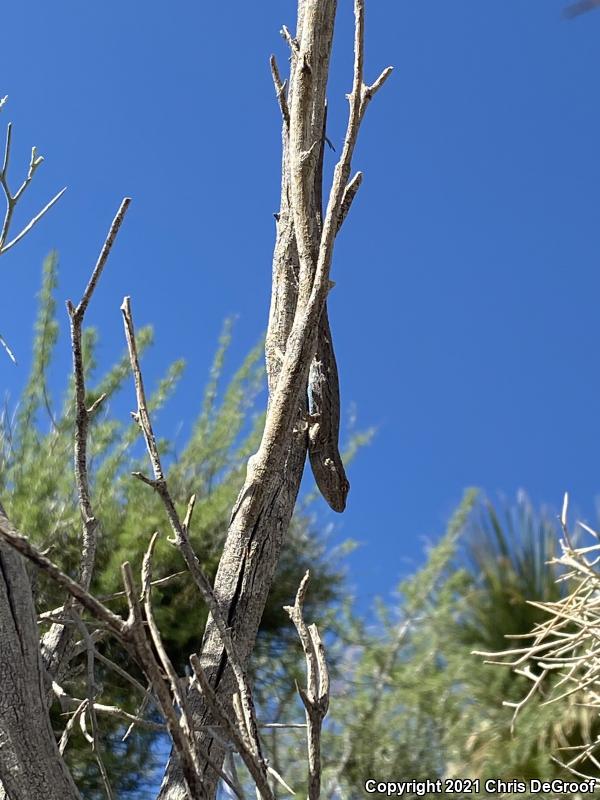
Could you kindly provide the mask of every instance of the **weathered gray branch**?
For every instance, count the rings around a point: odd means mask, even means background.
[[[324,648],[316,624],[306,625],[303,614],[303,609],[309,578],[308,570],[302,580],[296,596],[294,606],[284,606],[296,628],[303,648],[306,662],[307,678],[306,690],[298,686],[298,691],[305,707],[307,730],[308,760],[308,800],[319,800],[321,791],[321,738],[322,724],[329,707],[329,673],[326,661]]]
[[[94,407],[87,408],[82,345],[82,327],[87,308],[107,260],[130,203],[130,198],[124,198],[112,223],[80,302],[75,307],[71,301],[67,302],[70,325],[75,395],[74,472],[83,529],[79,583],[83,589],[89,590],[94,568],[99,524],[95,514],[91,498],[88,475],[87,443],[90,418]],[[51,678],[60,681],[64,670],[68,664],[70,635],[68,628],[55,622],[42,639],[42,652],[46,668]]]
[[[12,239],[8,240],[15,209],[19,201],[30,184],[36,171],[43,161],[43,156],[38,155],[36,147],[32,148],[29,166],[27,175],[15,193],[11,190],[8,181],[8,169],[10,160],[12,137],[12,126],[10,122],[7,127],[3,161],[0,171],[0,186],[4,194],[6,203],[5,215],[0,231],[0,255],[4,254],[26,236],[29,232],[45,215],[55,204],[66,191],[66,187],[59,191]],[[0,109],[5,103],[7,98],[3,97]]]
[[[213,714],[223,728],[241,756],[254,780],[263,800],[274,800],[274,796],[268,782],[267,771],[265,762],[249,740],[248,731],[238,717],[237,724],[232,721],[231,714],[222,704],[204,674],[197,656],[191,655],[190,662],[203,697]]]
[[[254,710],[246,676],[229,630],[209,581],[194,551],[189,538],[189,530],[195,502],[195,495],[190,499],[185,517],[182,523],[168,488],[146,402],[143,379],[138,357],[130,299],[125,297],[122,307],[126,336],[136,391],[138,409],[133,415],[142,430],[153,469],[154,479],[148,479],[140,473],[133,474],[156,490],[164,505],[174,536],[174,542],[181,552],[190,573],[215,622],[235,676],[245,712],[256,727]],[[146,583],[146,573],[150,574],[152,550],[157,537],[156,533],[149,547],[144,566],[144,579]],[[181,706],[184,707],[183,699],[178,696],[178,692],[174,689],[174,694]],[[165,670],[169,672],[168,664],[162,663]],[[148,582],[147,593],[149,598],[150,586]]]
[[[282,191],[273,264],[273,285],[266,348],[269,406],[259,451],[249,460],[245,482],[233,510],[230,526],[214,584],[215,595],[235,640],[236,649],[243,663],[249,658],[295,503],[305,461],[307,446],[306,393],[309,367],[315,353],[318,326],[330,285],[329,275],[335,237],[348,210],[354,187],[347,192],[356,137],[368,102],[390,73],[388,68],[371,87],[363,84],[364,3],[356,0],[355,66],[348,127],[340,159],[336,166],[325,219],[322,225],[314,178],[322,138],[326,89],[337,0],[299,0],[296,37],[283,30],[291,52],[291,69],[285,105],[281,102],[283,125]],[[230,711],[235,687],[234,676],[215,619],[209,618],[199,659],[204,676],[225,709]],[[225,751],[203,728],[216,720],[199,692],[192,686],[188,700],[194,724],[216,761],[222,760]],[[160,800],[181,800],[181,778],[176,764],[171,761],[159,795]],[[278,99],[283,97],[282,82],[275,64],[271,62]]]

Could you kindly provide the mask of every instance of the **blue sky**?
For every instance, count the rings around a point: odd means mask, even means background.
[[[378,426],[377,438],[349,469],[352,486],[347,513],[335,518],[322,508],[323,523],[336,522],[338,538],[354,537],[364,544],[350,560],[352,580],[362,598],[389,592],[409,566],[420,561],[424,539],[437,536],[466,486],[478,485],[492,496],[525,488],[535,502],[558,505],[566,488],[579,508],[591,516],[598,488],[600,306],[600,105],[596,96],[600,63],[600,11],[569,22],[561,19],[562,0],[459,0],[370,0],[367,5],[367,76],[372,79],[389,63],[396,71],[367,114],[353,166],[365,173],[364,183],[336,247],[330,308],[341,374],[345,413],[355,405],[360,426]],[[124,294],[132,294],[136,323],[154,322],[157,340],[145,370],[151,384],[174,358],[184,356],[188,365],[181,387],[160,420],[164,435],[193,417],[224,316],[238,314],[231,364],[236,365],[266,327],[274,227],[279,188],[280,123],[267,63],[273,51],[284,69],[287,51],[278,34],[281,23],[294,24],[292,0],[228,4],[172,3],[96,3],[31,1],[3,8],[0,95],[10,95],[1,122],[14,121],[13,183],[21,177],[32,143],[47,157],[21,213],[34,210],[65,184],[69,191],[38,229],[1,261],[0,330],[21,358],[19,368],[0,358],[0,388],[16,396],[25,378],[41,261],[52,247],[61,254],[60,298],[78,298],[121,197],[130,194],[134,201],[88,316],[101,329],[101,358],[107,366],[124,348],[119,306]],[[341,0],[330,92],[329,139],[341,144],[351,77],[352,3]],[[70,366],[65,337],[55,373],[62,379]]]

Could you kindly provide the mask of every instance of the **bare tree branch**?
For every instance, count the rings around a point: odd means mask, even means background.
[[[133,415],[140,426],[145,440],[154,475],[154,480],[145,478],[136,473],[136,477],[142,477],[143,482],[154,488],[163,502],[174,536],[175,543],[180,550],[194,580],[216,624],[235,676],[249,726],[253,729],[252,743],[258,748],[258,738],[254,708],[246,676],[228,627],[209,581],[191,545],[188,533],[196,496],[191,496],[184,522],[181,521],[169,491],[147,407],[143,379],[139,363],[130,300],[127,296],[121,305],[134,380],[138,409]],[[156,534],[148,551],[145,570],[149,570],[150,560],[153,546],[156,539]],[[180,697],[178,701],[183,707],[183,702]]]
[[[322,724],[329,708],[329,674],[323,645],[315,624],[307,626],[304,620],[303,608],[310,575],[307,570],[302,580],[297,593],[294,606],[284,606],[296,628],[304,651],[307,671],[307,689],[297,688],[305,708],[308,739],[308,758],[309,786],[308,796],[309,800],[319,800],[321,789],[321,736]]]
[[[20,232],[7,242],[15,209],[18,202],[30,184],[37,169],[43,161],[43,157],[37,154],[37,149],[33,147],[31,153],[30,162],[27,175],[16,193],[12,193],[8,181],[8,169],[10,160],[12,137],[12,126],[10,122],[7,127],[3,163],[0,172],[0,182],[6,201],[6,210],[0,233],[0,255],[4,254],[20,241],[45,215],[60,198],[66,190],[66,187],[57,193],[30,221]],[[5,105],[7,97],[3,97],[1,105]]]
[[[122,571],[129,611],[127,627],[143,670],[153,688],[173,742],[181,762],[190,800],[195,800],[206,796],[196,749],[193,741],[182,727],[173,705],[173,699],[163,678],[146,636],[140,607],[137,599],[130,565],[127,561],[123,566]]]
[[[289,126],[290,120],[290,114],[285,93],[286,89],[286,81],[282,82],[275,56],[271,54],[270,61],[270,65],[278,103],[279,103],[283,119],[286,126]]]
[[[86,310],[105,265],[130,203],[130,198],[124,198],[112,223],[97,261],[79,304],[75,308],[71,300],[67,301],[67,309],[69,313],[75,393],[74,473],[83,528],[79,583],[84,590],[89,589],[94,569],[99,524],[94,511],[90,493],[87,457],[87,445],[89,421],[96,408],[87,409],[82,344],[82,328]],[[60,679],[67,662],[70,636],[68,629],[56,622],[43,638],[42,649],[45,665],[51,677]]]
[[[94,643],[85,626],[78,617],[77,612],[74,612],[75,619],[84,638],[86,645],[87,656],[86,660],[87,676],[87,704],[81,712],[81,719],[85,719],[85,711],[89,713],[92,730],[91,745],[98,767],[107,799],[114,800],[114,795],[103,759],[96,712],[95,701],[96,686],[95,675],[95,648]]]
[[[142,596],[147,624],[154,647],[159,657],[160,662],[167,676],[173,697],[180,710],[180,722],[184,735],[193,743],[193,736],[189,722],[185,696],[180,690],[180,682],[165,648],[157,625],[154,616],[151,599],[152,560],[154,548],[159,535],[156,531],[152,537],[143,560],[142,573]]]
[[[101,603],[75,581],[60,570],[56,565],[43,555],[31,544],[27,538],[17,531],[4,514],[0,510],[0,535],[4,541],[21,554],[42,569],[84,607],[97,618],[109,626],[113,632],[122,637],[126,637],[128,630],[126,623]]]
[[[263,759],[254,752],[244,736],[241,729],[231,719],[228,712],[223,706],[204,675],[199,659],[196,655],[191,655],[190,661],[195,677],[199,684],[203,696],[220,723],[225,729],[229,737],[234,744],[256,784],[258,790],[263,800],[275,800],[273,793],[268,782],[268,773]]]

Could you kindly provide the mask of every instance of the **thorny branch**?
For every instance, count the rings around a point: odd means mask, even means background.
[[[508,667],[530,680],[532,685],[519,703],[503,702],[514,709],[512,724],[513,728],[521,711],[553,676],[561,677],[550,685],[549,698],[543,701],[544,706],[576,694],[581,700],[578,705],[600,711],[600,649],[598,645],[598,631],[600,627],[600,604],[596,601],[600,588],[600,535],[584,523],[578,521],[577,526],[595,538],[595,543],[587,546],[574,545],[575,538],[568,529],[568,494],[565,494],[560,520],[563,536],[560,541],[561,555],[552,559],[549,563],[563,568],[557,580],[567,584],[568,592],[557,602],[529,602],[547,613],[548,619],[536,625],[531,633],[517,638],[531,639],[531,643],[496,653],[475,651],[474,654],[485,658],[487,663]],[[566,751],[575,751],[575,755],[564,762],[553,756],[556,762],[577,776],[594,779],[577,768],[587,762],[595,769],[599,763],[597,757],[600,747],[600,740],[593,738],[574,748],[560,748]]]

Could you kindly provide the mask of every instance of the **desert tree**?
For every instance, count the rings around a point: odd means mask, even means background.
[[[371,85],[364,80],[364,0],[355,0],[354,65],[346,136],[332,178],[326,209],[322,209],[327,85],[337,3],[333,0],[299,0],[296,34],[282,28],[290,53],[290,77],[283,82],[274,57],[270,65],[282,117],[283,145],[281,206],[277,218],[271,306],[265,349],[269,396],[263,431],[256,453],[248,461],[244,483],[233,509],[214,584],[208,578],[190,541],[195,499],[192,493],[184,511],[175,504],[148,407],[130,298],[125,297],[121,309],[135,392],[134,420],[146,444],[151,472],[139,470],[132,476],[160,499],[176,547],[209,615],[199,652],[190,654],[187,675],[178,674],[170,660],[155,619],[152,600],[154,552],[159,533],[151,535],[141,569],[141,596],[129,561],[121,567],[128,614],[121,616],[91,592],[102,520],[98,514],[89,477],[89,425],[106,397],[88,397],[83,333],[85,315],[127,212],[129,197],[122,201],[79,302],[67,301],[73,361],[74,413],[74,471],[82,531],[79,563],[75,579],[58,568],[0,509],[0,625],[4,642],[0,659],[3,687],[0,709],[0,777],[10,800],[80,797],[62,754],[74,725],[79,724],[94,753],[108,798],[113,795],[98,732],[101,713],[121,715],[133,724],[148,724],[149,720],[98,703],[95,673],[98,640],[113,636],[137,666],[138,676],[130,676],[143,690],[172,740],[172,751],[159,794],[160,800],[214,796],[219,779],[240,797],[244,793],[229,757],[235,750],[262,798],[273,797],[272,781],[286,782],[272,770],[264,753],[247,667],[295,505],[307,454],[319,489],[334,511],[343,511],[349,486],[338,450],[340,388],[326,307],[335,240],[361,183],[361,173],[352,174],[352,157],[367,105],[392,71],[387,67]],[[304,623],[303,606],[308,577],[304,578],[289,612],[300,638],[307,662],[306,688],[299,691],[306,711],[308,795],[312,800],[320,795],[320,731],[329,701],[329,684],[323,648],[317,629]],[[40,643],[30,581],[23,555],[57,583],[67,595]],[[34,150],[27,179],[14,196],[7,187],[5,163],[2,173],[7,206],[1,253],[15,244],[57,198],[16,237],[8,239],[14,206],[40,162]],[[83,658],[87,690],[83,698],[70,698],[61,686],[76,652]],[[53,694],[75,706],[57,743],[47,710]]]
[[[44,261],[30,372],[17,403],[8,399],[0,417],[0,492],[9,518],[16,519],[39,549],[51,548],[52,558],[63,571],[75,575],[80,556],[78,539],[79,515],[72,475],[72,380],[58,387],[52,364],[61,343],[55,304],[59,275],[58,255],[52,252]],[[226,320],[195,419],[186,438],[160,438],[159,447],[169,468],[169,486],[176,506],[184,508],[192,492],[196,497],[190,540],[212,582],[229,521],[229,511],[239,491],[246,459],[257,447],[265,415],[258,411],[258,396],[265,390],[260,341],[227,379],[230,343],[235,332],[233,320]],[[129,389],[129,359],[126,350],[110,367],[100,370],[97,359],[99,331],[86,326],[83,344],[88,402],[107,395],[91,420],[88,474],[98,517],[103,521],[97,547],[92,589],[115,609],[125,610],[119,565],[127,559],[139,571],[147,543],[138,531],[161,529],[164,514],[160,499],[139,481],[131,480],[131,472],[146,468],[138,425],[115,412],[116,395]],[[333,548],[314,511],[314,490],[297,503],[262,620],[250,668],[256,699],[264,718],[275,719],[268,702],[276,679],[285,692],[292,690],[298,674],[297,638],[283,607],[295,593],[302,575],[310,567],[311,583],[304,610],[309,619],[317,612],[329,636],[338,628],[334,612],[342,596],[343,578],[339,548]],[[177,671],[184,670],[190,652],[198,648],[206,613],[195,601],[195,588],[188,580],[176,549],[165,541],[158,543],[155,556],[154,611],[168,653]],[[137,797],[151,785],[149,774],[157,775],[166,743],[162,729],[135,727],[135,736],[123,730],[123,719],[103,715],[100,733],[104,761],[116,795]],[[97,641],[96,683],[102,686],[102,702],[135,714],[140,701],[127,681],[101,658],[105,656],[128,670],[127,657],[113,639]],[[104,796],[93,754],[78,725],[64,753],[68,765],[83,796],[91,798]],[[30,571],[40,629],[46,632],[63,600],[60,588],[38,571]],[[165,405],[176,391],[185,367],[182,359],[172,363],[149,392],[148,407],[156,423],[162,423]],[[84,677],[74,659],[62,686],[73,697],[82,697]],[[142,364],[151,359],[152,329],[146,326],[137,332]],[[345,462],[369,433],[353,433],[344,449]],[[60,731],[64,710],[57,701],[51,708],[52,725]]]

